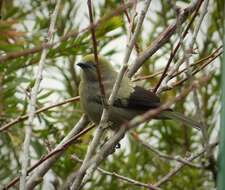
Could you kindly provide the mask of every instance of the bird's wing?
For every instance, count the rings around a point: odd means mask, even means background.
[[[119,107],[131,109],[140,110],[147,110],[152,108],[156,108],[160,106],[160,101],[159,97],[152,92],[143,88],[139,86],[137,86],[132,89],[134,89],[133,92],[131,92],[129,97],[127,98],[119,98],[115,99],[114,104],[114,106]]]
[[[137,86],[133,88],[133,90],[127,98],[123,97],[119,97],[117,96],[114,102],[113,106],[115,107],[129,109],[147,111],[147,110],[152,108],[152,109],[156,108],[160,106],[160,101],[159,97],[152,92],[143,88],[139,86]],[[97,103],[102,104],[102,101],[100,96],[94,97],[92,97],[92,101],[94,101]]]

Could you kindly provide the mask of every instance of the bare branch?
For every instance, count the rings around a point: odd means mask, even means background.
[[[164,32],[160,34],[158,38],[153,41],[150,47],[143,51],[135,60],[131,68],[128,73],[128,76],[131,78],[138,69],[143,65],[145,61],[161,48],[164,44],[168,42],[170,38],[174,33],[177,27],[177,23],[175,20],[175,22],[167,27]],[[180,23],[183,23],[193,11],[195,11],[197,7],[201,4],[203,0],[193,0],[193,2],[186,8],[181,11],[182,12],[180,18]]]
[[[192,163],[188,161],[180,156],[176,156],[168,155],[158,150],[152,146],[148,143],[141,139],[139,137],[135,132],[132,132],[132,137],[140,143],[145,147],[161,158],[163,158],[163,159],[168,161],[169,160],[173,160],[178,162],[183,163],[191,167],[200,169],[204,168],[203,166]]]
[[[213,60],[219,56],[220,56],[223,51],[222,46],[221,46],[215,50],[209,55],[194,62],[195,63],[190,64],[190,67],[193,67],[193,70],[197,70],[199,71],[203,69],[200,65],[199,67],[200,64],[205,65],[204,68],[210,63],[212,63],[212,59],[213,57]],[[179,71],[175,70],[178,69],[178,66],[176,66],[177,64],[175,66],[175,68],[168,69],[168,73],[166,73],[166,76],[169,75],[168,80],[167,78],[163,79],[168,82],[168,81],[181,74],[187,70],[187,68],[182,69]],[[144,76],[138,76],[131,80],[134,82],[142,80],[150,79],[155,77],[163,73],[165,71],[161,69],[162,70],[157,71],[153,74],[148,75]],[[168,87],[165,87],[160,90],[159,91],[158,89],[159,93],[165,89],[168,89]],[[207,65],[203,64],[207,62]],[[182,59],[181,61],[183,61]],[[210,59],[211,61],[209,61]],[[170,87],[169,89],[171,89]],[[179,63],[178,64],[179,66]]]
[[[35,114],[38,114],[45,111],[59,106],[72,102],[79,101],[80,97],[78,96],[74,97],[73,97],[65,100],[61,102],[57,103],[47,106],[41,108],[35,111]],[[15,119],[14,119],[8,123],[0,127],[0,132],[2,132],[6,130],[10,127],[14,125],[27,119],[28,118],[28,114],[27,114],[20,116]]]
[[[202,111],[200,107],[200,103],[198,97],[197,90],[194,90],[193,93],[193,97],[194,103],[197,109],[196,113],[199,119],[202,124],[203,127],[201,128],[203,139],[203,144],[206,146],[208,146],[208,140],[207,127],[204,121]],[[194,33],[191,40],[190,47],[189,47],[191,51],[193,49],[194,45],[196,42],[197,36],[200,29],[200,27],[207,12],[209,1],[210,0],[206,0],[204,3],[203,10],[200,15],[200,17],[196,27],[195,28]],[[207,150],[207,154],[209,153]]]
[[[133,34],[134,32],[134,27],[135,29],[134,22],[137,14],[135,10],[134,13],[130,18],[128,11],[125,9],[124,12],[126,17],[129,24],[129,31],[130,33],[128,34]],[[140,48],[137,42],[136,41],[134,46],[137,54],[141,53],[140,52]],[[124,0],[122,0],[122,4],[125,4]],[[136,7],[135,5],[134,8]]]
[[[205,63],[199,68],[198,68],[192,72],[192,75],[195,75],[196,74],[203,69],[213,61],[219,56],[222,55],[223,51],[220,52],[215,55],[210,59],[205,62],[207,63]],[[171,88],[165,89],[163,90],[168,90],[177,86],[181,85],[181,84],[189,79],[190,78],[186,76],[186,77],[178,81],[173,83],[170,87]],[[210,77],[210,74],[209,75]]]
[[[158,89],[160,86],[163,80],[166,76],[166,74],[174,57],[176,54],[181,44],[181,41],[179,41],[175,48],[173,49],[175,50],[172,50],[169,58],[163,73],[161,76],[161,77],[154,90],[155,93],[159,93],[163,90],[161,89],[167,88],[164,86],[159,89]],[[182,36],[182,38],[185,38],[186,34],[187,36],[188,31],[190,28],[195,19],[198,14],[198,12],[201,6],[202,2],[198,4],[198,6],[195,11],[193,16],[192,16],[191,20],[185,30]],[[171,74],[178,69],[180,65],[178,64],[176,64],[170,73]],[[181,18],[178,18],[176,22],[177,22],[177,28],[179,25],[179,21],[180,23],[179,19]],[[169,80],[167,79],[169,78],[165,79],[166,80]],[[167,82],[169,81],[165,81]],[[168,75],[167,76],[168,78]]]
[[[62,42],[67,40],[72,37],[74,38],[78,36],[80,34],[86,32],[91,28],[95,28],[109,19],[114,16],[121,14],[124,10],[129,8],[132,7],[136,0],[131,0],[131,1],[127,3],[124,5],[119,6],[118,8],[112,11],[96,22],[92,25],[90,25],[87,27],[78,31],[75,29],[66,34],[59,39],[58,41],[51,43],[45,44],[47,43],[43,43],[39,46],[37,46],[33,48],[22,51],[15,52],[9,53],[5,55],[0,56],[0,63],[6,63],[7,60],[16,59],[20,57],[31,55],[35,53],[37,53],[43,50],[43,49],[47,49],[57,47]]]
[[[91,130],[94,126],[92,126],[86,129],[84,129],[88,122],[87,117],[85,116],[83,116],[76,125],[63,140],[60,144],[58,144],[54,150],[51,152],[58,152],[53,154],[55,155],[53,156],[47,160],[38,167],[33,173],[29,179],[27,183],[27,189],[31,189],[35,187],[38,183],[37,183],[36,179],[40,179],[51,167],[55,162],[63,153],[72,143],[82,135]],[[60,150],[60,152],[57,151]],[[82,130],[84,131],[81,131]]]
[[[187,88],[182,91],[181,94],[172,100],[155,109],[150,110],[145,113],[141,115],[137,116],[130,121],[122,125],[114,136],[113,136],[107,141],[96,155],[92,157],[92,159],[85,165],[83,165],[83,171],[85,171],[89,169],[88,173],[92,174],[103,160],[109,155],[113,152],[116,145],[124,136],[127,131],[137,126],[142,123],[151,119],[162,111],[169,108],[174,103],[183,99],[187,94],[188,96],[189,92],[198,87],[198,84],[194,83]],[[206,82],[210,79],[206,77],[206,78],[200,80],[199,82],[201,85],[206,83]],[[86,184],[85,183],[88,179],[88,177],[86,177],[82,185]],[[72,188],[76,188],[78,186],[74,187]],[[79,172],[78,175],[80,175]]]
[[[194,69],[196,70],[193,70],[191,75],[193,76],[195,75],[203,69],[213,61],[219,56],[222,55],[223,51],[219,51],[221,52],[218,52],[211,56],[210,59],[206,60],[206,62],[200,66],[201,67]],[[172,89],[175,87],[179,86],[189,79],[190,77],[187,76],[185,77],[184,78],[179,80],[179,81],[174,82],[170,85],[168,85],[164,88],[161,89],[161,91],[164,91]],[[171,77],[173,78],[175,76],[177,76],[177,74],[176,74]],[[210,73],[208,76],[210,77]]]
[[[101,137],[104,131],[104,128],[102,127],[102,123],[105,124],[105,122],[101,120],[99,125],[96,130],[96,132],[92,140],[89,145],[83,162],[78,172],[74,183],[72,187],[72,189],[74,189],[79,188],[80,184],[81,183],[86,171],[85,167],[87,164],[87,163],[91,158],[95,152],[96,149],[99,144],[100,140]],[[103,100],[102,104],[103,102],[104,109],[107,109],[107,107],[105,103],[105,92],[103,84],[101,79],[101,75],[99,65],[97,51],[97,42],[94,29],[91,30],[92,36],[93,46],[94,50],[95,60],[97,62],[97,66],[96,68],[98,76],[98,80],[101,93]],[[91,25],[93,22],[92,9],[91,0],[88,0],[88,5],[90,21]]]
[[[35,164],[33,166],[29,168],[28,173],[29,173],[35,169],[36,168],[37,168],[33,173],[27,183],[27,187],[34,186],[40,182],[41,181],[35,179],[42,179],[42,177],[50,168],[54,163],[64,152],[74,141],[84,134],[89,131],[94,127],[92,126],[88,128],[84,129],[85,127],[88,123],[89,122],[86,116],[82,116],[81,118],[71,131],[68,134],[56,147],[55,149],[54,149],[49,153],[45,156],[44,156]],[[19,177],[14,178],[9,184],[4,187],[4,189],[8,189],[13,186],[19,181]]]
[[[167,182],[170,178],[177,174],[185,165],[186,167],[186,164],[185,163],[181,163],[178,165],[166,175],[160,180],[156,183],[155,182],[155,186],[159,187],[160,186]],[[206,149],[207,148],[203,148],[202,150],[197,153],[193,155],[192,155],[186,159],[189,163],[190,162],[197,158],[203,154],[205,153]],[[218,145],[218,142],[214,142],[216,143],[212,143],[210,146],[210,148],[213,148]]]
[[[118,178],[119,179],[123,181],[125,181],[131,184],[139,187],[146,188],[150,190],[160,190],[160,188],[155,186],[151,184],[146,184],[130,178],[126,177],[116,173],[117,172],[111,172],[104,170],[100,168],[98,168],[98,172],[99,170],[102,174],[107,175]]]
[[[87,162],[91,159],[91,154],[88,153],[93,152],[94,152],[99,144],[101,136],[102,136],[104,129],[104,127],[108,119],[109,113],[108,114],[108,109],[112,106],[117,93],[124,74],[126,72],[129,59],[137,37],[141,29],[142,24],[151,1],[152,0],[146,0],[140,15],[137,25],[130,41],[127,46],[125,56],[123,61],[123,65],[120,70],[108,101],[108,106],[103,109],[102,117],[101,118],[100,123],[97,129],[94,137],[91,143],[88,148],[87,154],[75,180],[71,188],[75,190],[80,188],[80,184],[82,183],[82,179],[84,178],[86,171],[91,165],[87,164],[91,162]],[[87,176],[89,176],[85,178],[90,178],[95,168],[93,166],[89,171]]]
[[[127,182],[133,185],[140,187],[147,188],[147,189],[160,190],[160,188],[156,187],[152,186],[154,185],[146,184],[141,182],[127,177],[119,174],[115,172],[111,172],[103,169],[99,167],[98,166],[97,170],[104,175],[107,175],[117,178],[122,181]],[[72,158],[77,161],[82,163],[84,161],[80,159],[75,155],[72,155]],[[73,175],[76,176],[76,174]]]
[[[105,93],[104,86],[102,80],[101,71],[99,65],[98,57],[97,44],[97,40],[95,34],[95,28],[91,27],[93,28],[89,28],[91,29],[92,40],[93,44],[94,56],[96,64],[97,77],[98,77],[99,86],[102,98],[103,98],[103,104],[105,107]],[[88,0],[87,2],[88,6],[90,22],[90,25],[93,25],[94,23],[93,15],[92,10],[92,5],[91,0]]]
[[[27,169],[29,161],[29,154],[30,142],[32,134],[33,122],[35,116],[36,102],[38,92],[39,88],[42,78],[42,74],[44,67],[45,61],[48,51],[48,49],[44,48],[42,52],[41,57],[39,63],[38,70],[35,78],[35,82],[34,86],[31,91],[31,99],[29,103],[28,112],[28,124],[25,129],[25,137],[23,147],[21,163],[21,170],[20,185],[19,189],[21,190],[25,190],[27,171]],[[58,13],[61,1],[62,0],[58,0],[56,4],[55,8],[51,16],[50,24],[48,34],[46,41],[46,44],[50,43],[53,39],[53,34]]]
[[[204,68],[202,66],[206,63],[207,63],[206,67],[209,63],[212,63],[213,60],[216,60],[214,59],[221,55],[221,54],[223,50],[221,45],[220,47],[215,50],[209,55],[203,58],[202,58],[194,63],[190,64],[190,67],[195,67],[199,66],[198,67],[199,68],[192,69],[195,70],[199,70],[199,71],[203,69],[205,68],[205,65],[204,67]],[[187,68],[185,68],[181,70],[176,72],[176,73],[169,72],[173,75],[171,76],[170,76],[169,80],[170,80],[175,77],[181,74],[187,70]],[[200,65],[201,64],[203,65],[201,66],[200,66],[197,65]]]
[[[118,143],[124,136],[128,128],[122,125],[115,135],[110,138],[103,146],[97,154],[91,158],[87,164],[83,166],[85,171],[87,170],[89,171],[87,171],[89,175],[85,176],[85,177],[81,186],[82,187],[87,181],[102,161],[106,159],[106,157],[114,152],[115,148],[115,147]]]

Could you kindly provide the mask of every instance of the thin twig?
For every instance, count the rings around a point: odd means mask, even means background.
[[[171,63],[172,63],[172,61],[176,54],[181,44],[181,41],[179,41],[174,50],[172,50],[169,58],[165,68],[163,74],[162,74],[160,79],[153,91],[153,92],[157,93],[156,92],[160,93],[161,92],[160,88],[158,91],[158,89],[160,86],[163,80],[166,76],[166,74],[169,68]],[[198,6],[195,11],[193,16],[192,16],[191,20],[185,30],[182,36],[184,39],[188,32],[188,30],[189,30],[197,15],[203,1],[201,1],[198,5]],[[180,17],[178,20],[177,18],[177,23],[179,23],[179,22]],[[173,68],[176,69],[177,69],[177,67]],[[163,86],[162,89],[164,88]]]
[[[186,167],[186,164],[185,163],[181,163],[179,164],[172,170],[167,174],[160,180],[156,183],[154,185],[158,187],[162,185],[168,181],[170,180],[170,178],[177,174],[185,165]],[[206,149],[207,148],[203,148],[202,150],[197,153],[193,155],[192,155],[186,159],[189,163],[190,162],[197,158],[203,154],[205,153]],[[209,146],[212,148],[218,145],[218,142],[214,142],[216,143],[213,143]]]
[[[38,169],[36,169],[28,180],[27,184],[27,188],[29,187],[33,187],[41,181],[35,179],[42,179],[42,177],[49,169],[54,163],[63,153],[71,144],[87,132],[91,130],[94,126],[90,126],[89,128],[84,129],[87,124],[88,124],[88,120],[86,116],[82,116],[81,118],[71,131],[68,134],[51,152],[44,156],[28,170],[28,174],[36,168]],[[19,177],[16,177],[7,184],[4,188],[5,190],[10,188],[16,184],[19,180]]]
[[[222,46],[221,46],[214,51],[214,52],[207,56],[203,58],[202,58],[194,63],[190,64],[190,67],[194,67],[200,64],[204,65],[206,63],[204,62],[209,62],[209,59],[210,61],[213,57],[213,59],[219,56],[220,54],[220,52],[224,51],[220,49],[222,49]],[[187,70],[187,68],[185,68],[181,70],[169,77],[171,78],[168,79],[172,80],[171,79],[181,74]],[[211,60],[210,64],[212,62]],[[199,68],[195,69],[198,70],[198,69]],[[201,67],[200,65],[199,67]]]
[[[71,98],[65,100],[61,102],[56,103],[48,106],[45,106],[35,111],[35,114],[38,114],[45,111],[59,106],[72,102],[79,101],[80,97],[78,96]],[[6,125],[1,126],[0,131],[1,132],[2,132],[6,130],[10,127],[14,125],[27,119],[28,118],[28,114],[27,114],[20,116],[14,119],[8,123],[4,124]]]
[[[34,54],[35,53],[37,53],[43,50],[43,49],[47,49],[55,47],[58,47],[61,43],[62,42],[67,40],[72,37],[74,38],[78,36],[80,34],[86,32],[90,30],[90,28],[95,28],[101,24],[105,23],[107,20],[114,16],[121,14],[124,10],[129,8],[132,7],[136,0],[131,0],[131,1],[127,3],[124,5],[119,6],[108,14],[104,16],[92,25],[90,25],[79,31],[78,32],[76,28],[63,36],[57,41],[49,44],[43,43],[39,46],[37,46],[33,48],[21,51],[9,53],[5,55],[0,56],[0,63],[6,63],[7,60],[16,59],[20,57],[22,57]]]
[[[94,55],[95,60],[96,64],[97,78],[98,78],[99,86],[102,98],[103,98],[103,105],[105,105],[105,91],[104,86],[102,80],[101,72],[98,59],[97,42],[96,36],[95,33],[95,28],[91,27],[93,28],[90,28],[91,32],[93,45]],[[92,10],[92,5],[91,0],[88,0],[87,2],[88,6],[90,22],[90,25],[93,25],[94,23],[93,15]]]
[[[163,73],[163,70],[158,70],[160,71],[156,71],[155,73],[149,75],[141,76],[137,76],[136,78],[132,79],[132,82],[136,82],[142,80],[144,80],[156,77],[157,75],[158,77],[158,75]]]
[[[203,139],[203,144],[206,146],[208,146],[208,142],[209,138],[207,132],[207,127],[205,123],[203,118],[203,114],[201,108],[200,109],[200,104],[197,92],[197,90],[194,90],[193,93],[193,97],[194,103],[196,107],[197,110],[196,113],[199,119],[202,124],[202,128],[201,128]],[[203,9],[200,15],[200,17],[198,23],[197,23],[195,28],[194,33],[191,40],[190,47],[188,48],[193,49],[194,45],[196,42],[197,36],[200,29],[200,27],[206,14],[208,10],[209,0],[206,0],[204,3]],[[208,155],[208,150],[207,153]]]
[[[96,149],[98,145],[102,134],[103,134],[104,130],[104,129],[101,124],[102,124],[102,120],[101,120],[99,125],[96,130],[96,132],[92,140],[89,145],[83,162],[81,166],[74,182],[74,184],[72,184],[72,188],[70,189],[79,189],[80,184],[85,174],[85,165],[87,165],[87,163],[91,158],[95,152]],[[101,77],[101,76],[98,59],[97,50],[97,41],[95,35],[95,30],[93,29],[91,30],[92,36],[93,46],[95,58],[96,63],[97,61],[97,66],[96,68],[98,76],[98,80],[101,93],[103,100],[103,105],[104,109],[107,109],[107,107],[105,103],[105,92]],[[88,6],[90,21],[91,24],[93,24],[92,5],[90,0],[87,1]]]
[[[196,75],[196,74],[202,70],[208,65],[214,61],[215,59],[221,55],[222,55],[223,51],[219,52],[218,53],[213,55],[212,57],[199,67],[192,71],[192,76]],[[173,82],[172,84],[168,85],[162,89],[161,90],[161,91],[165,91],[173,89],[175,87],[177,87],[181,85],[190,78],[186,76],[187,77],[185,77],[182,79],[181,79],[178,81]],[[173,77],[172,75],[172,78],[178,75],[176,73]],[[210,73],[208,76],[210,77]]]
[[[38,70],[35,78],[35,82],[34,86],[31,91],[31,99],[29,103],[28,112],[28,124],[25,129],[25,137],[23,147],[21,163],[21,171],[20,184],[19,189],[21,190],[25,190],[26,185],[26,181],[27,171],[29,160],[29,154],[30,142],[32,134],[33,122],[35,115],[36,104],[37,96],[42,78],[42,74],[44,67],[45,61],[48,51],[48,49],[44,48],[42,52],[38,67]],[[58,13],[61,1],[62,0],[58,0],[56,4],[55,8],[51,16],[50,24],[46,41],[46,44],[50,43],[53,39],[53,32],[54,34],[56,20]]]
[[[103,169],[99,167],[98,166],[97,170],[104,175],[108,175],[119,179],[122,181],[124,181],[136,186],[145,188],[150,189],[160,190],[160,188],[156,187],[155,187],[152,185],[147,184],[136,180],[125,176],[119,174],[115,172],[111,172]],[[72,155],[72,159],[73,159],[81,163],[84,161],[82,160],[75,155]]]
[[[197,73],[203,69],[209,64],[213,61],[219,56],[222,55],[223,52],[219,52],[217,55],[210,60],[208,61],[199,68],[193,71],[192,74],[193,75],[197,74]],[[170,88],[164,90],[168,90],[177,86],[181,85],[181,84],[189,79],[190,78],[186,77],[182,79],[173,83],[174,84],[171,84]]]
[[[115,172],[111,172],[104,170],[100,168],[97,170],[100,171],[102,174],[107,175],[118,178],[119,179],[123,181],[125,181],[131,183],[131,184],[139,187],[146,188],[150,190],[161,190],[160,188],[155,186],[151,184],[148,184],[132,179],[125,176],[123,176]]]
[[[199,165],[189,162],[185,159],[180,156],[174,156],[168,155],[158,150],[152,146],[148,143],[141,139],[139,137],[135,132],[133,132],[131,133],[133,138],[140,143],[145,147],[161,158],[163,158],[163,159],[168,161],[169,160],[173,160],[178,162],[183,163],[191,167],[199,169],[205,168],[203,166]]]
[[[137,37],[140,32],[142,24],[151,1],[152,0],[146,0],[140,15],[137,25],[130,41],[127,46],[124,59],[123,61],[123,65],[121,68],[117,77],[110,96],[108,102],[108,107],[103,109],[103,111],[100,122],[99,126],[97,127],[95,135],[90,145],[89,144],[91,150],[87,151],[93,152],[99,144],[101,136],[102,136],[104,129],[104,127],[107,121],[109,116],[108,109],[112,106],[117,93],[124,74],[126,72],[129,59]],[[89,161],[91,157],[89,158],[84,160],[84,162],[81,167],[75,180],[72,186],[72,189],[75,190],[80,188],[80,184],[82,183],[82,179],[84,178],[86,171],[91,165],[88,164],[88,160]],[[94,167],[93,167],[88,170],[88,173],[85,179],[87,179],[91,177],[93,172],[94,172]]]
[[[175,22],[167,27],[152,43],[149,48],[148,48],[141,53],[135,60],[133,64],[128,73],[128,76],[131,78],[134,74],[144,63],[147,59],[160,49],[164,44],[168,42],[170,38],[174,33],[177,27],[177,25],[176,20]],[[201,4],[203,0],[195,0],[186,8],[181,11],[182,13],[180,17],[180,23],[183,23],[193,11],[195,11],[197,7]]]
[[[92,159],[84,166],[84,170],[91,169],[91,172],[95,171],[96,169],[103,160],[109,155],[113,152],[116,145],[124,136],[127,131],[152,118],[157,115],[162,111],[168,108],[174,103],[183,99],[189,92],[198,87],[198,84],[194,83],[190,86],[190,87],[183,90],[179,96],[157,108],[149,111],[141,115],[137,116],[130,121],[120,126],[118,131],[105,143],[96,155],[92,157]],[[207,82],[209,78],[204,78],[199,81],[199,86],[201,83],[201,85]],[[84,185],[85,183],[81,184]]]
[[[208,76],[207,77],[200,78],[198,82],[193,82],[190,86],[186,88],[181,92],[179,96],[178,96],[172,100],[166,103],[155,109],[151,109],[148,111],[141,115],[137,116],[128,122],[127,121],[126,126],[129,126],[129,128],[133,128],[146,121],[153,118],[153,116],[157,115],[162,111],[171,107],[175,102],[179,101],[188,95],[189,92],[198,87],[204,84],[212,77]]]
[[[209,55],[194,62],[195,63],[190,64],[190,67],[197,67],[198,65],[203,63],[207,61],[212,58],[218,57],[221,53],[223,51],[219,51],[222,49],[222,46],[221,46],[215,50]],[[162,70],[157,71],[153,74],[142,76],[137,76],[136,78],[132,79],[132,82],[136,82],[142,80],[150,79],[155,77],[163,73],[165,71],[161,69]],[[165,75],[170,75],[170,73],[173,75],[169,77],[169,81],[170,80],[175,77],[181,74],[186,71],[186,68],[185,68],[181,70],[176,72],[177,73],[171,72],[171,70],[169,69],[168,71],[169,73]],[[219,53],[219,54],[216,53],[220,52]]]
[[[134,26],[134,21],[137,14],[136,15],[136,11],[134,11],[134,14],[133,14],[131,19],[127,10],[126,8],[124,11],[126,17],[129,24],[129,28],[130,32],[129,34],[133,34],[134,32],[135,27]],[[136,41],[134,46],[137,53],[138,54],[140,53],[140,49],[138,45],[137,41]],[[122,0],[122,4],[125,4],[124,0]]]

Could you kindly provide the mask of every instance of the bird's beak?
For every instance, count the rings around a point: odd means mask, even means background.
[[[82,62],[77,63],[78,66],[82,68],[85,68],[86,66],[86,64]]]
[[[83,69],[87,69],[92,68],[92,64],[88,62],[80,62],[76,64]]]

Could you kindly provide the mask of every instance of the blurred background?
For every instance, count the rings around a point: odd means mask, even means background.
[[[117,173],[147,183],[155,183],[176,166],[178,162],[173,160],[163,159],[159,156],[145,147],[135,136],[143,140],[159,151],[168,155],[185,157],[201,150],[205,143],[201,132],[188,128],[180,127],[181,123],[177,123],[173,121],[150,121],[133,130],[122,140],[121,147],[100,166],[106,170]],[[209,63],[205,64],[215,51],[222,52],[223,28],[224,0],[215,1],[209,1],[208,10],[201,25],[198,35],[193,47],[193,51],[189,59],[189,63],[194,65],[191,71],[199,71],[193,76],[193,80],[197,80],[207,76],[211,76],[207,84],[199,87],[196,92],[195,97],[192,92],[183,100],[174,105],[173,109],[202,122],[207,126],[207,134],[208,142],[215,142],[218,137],[220,104],[220,71],[222,58],[219,54],[215,60]],[[50,16],[55,6],[55,0],[0,0],[0,58],[5,55],[23,51],[40,46],[45,39],[48,31]],[[46,59],[43,76],[37,102],[37,109],[53,104],[78,95],[78,88],[80,80],[79,69],[76,64],[83,56],[93,52],[91,36],[89,31],[85,31],[58,44],[51,48]],[[0,127],[4,126],[11,121],[26,114],[32,86],[33,86],[41,51],[24,56],[15,56],[0,62]],[[55,147],[73,127],[83,114],[78,101],[53,108],[40,113],[36,116],[31,141],[31,164],[35,163],[45,154]],[[123,60],[131,26],[124,12],[101,23],[96,30],[98,45],[98,51],[113,63],[118,70]],[[202,190],[215,188],[217,169],[216,161],[217,157],[217,149],[213,149],[210,153],[205,154],[194,161],[199,167],[186,166],[175,176],[162,186],[163,190],[178,189],[186,190],[195,189]],[[24,120],[0,132],[0,188],[20,174],[20,157],[24,136],[24,127],[28,122]],[[152,0],[140,35],[137,41],[137,46],[133,51],[129,64],[132,64],[136,57],[144,50],[148,48],[151,44],[167,26],[176,20],[176,13],[169,1],[161,0]],[[68,176],[80,167],[80,163],[70,157],[74,154],[83,160],[93,131],[82,137],[79,142],[70,147],[53,166],[37,189],[58,189],[68,180]],[[58,41],[61,37],[73,31],[79,31],[89,26],[88,8],[86,2],[82,0],[62,0],[56,24],[54,36],[54,42]],[[148,89],[154,89],[159,80],[169,58],[171,51],[179,40],[179,35],[176,31],[168,42],[149,59],[145,63],[133,78],[139,84]],[[97,171],[92,179],[83,189],[109,190],[120,189],[141,189],[114,177],[103,175]],[[95,22],[107,15],[121,5],[123,1],[115,0],[94,0],[93,5],[94,16]],[[187,80],[169,90],[163,91],[159,94],[163,102],[172,99],[190,84],[191,80]],[[137,5],[127,11],[133,20],[134,26],[144,2],[138,1]],[[183,43],[187,49],[190,45],[192,36],[199,18],[198,16],[190,29]],[[172,62],[172,65],[182,61],[184,52],[181,47]],[[186,7],[192,1],[186,0],[176,1],[176,5],[182,8]],[[182,73],[170,80],[171,85],[181,80],[186,76]],[[189,19],[181,26],[182,31],[187,26]],[[199,102],[198,109],[194,99],[197,95]],[[185,64],[180,67],[180,71],[185,68]],[[203,5],[199,11],[200,15]]]

